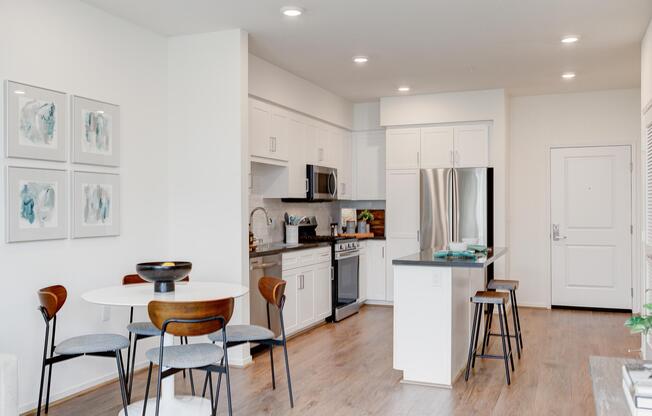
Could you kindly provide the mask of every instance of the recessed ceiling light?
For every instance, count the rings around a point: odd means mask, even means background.
[[[286,16],[291,17],[297,17],[303,14],[303,9],[298,7],[288,6],[286,7],[281,8],[281,13]]]
[[[368,57],[364,56],[354,56],[353,59],[354,62],[359,64],[368,62]]]
[[[15,90],[14,93],[20,95],[24,95],[25,93],[25,91],[19,90]]]
[[[575,43],[579,41],[579,37],[574,35],[568,35],[570,36],[566,36],[561,39],[561,42],[565,44],[570,44]]]
[[[408,86],[401,86],[396,89],[400,92],[406,92],[410,91],[410,87]]]
[[[576,74],[573,72],[567,72],[562,74],[562,78],[566,80],[570,80],[576,77]]]

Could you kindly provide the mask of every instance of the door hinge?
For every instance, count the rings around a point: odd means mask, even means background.
[[[630,225],[630,234],[633,235],[633,225]]]

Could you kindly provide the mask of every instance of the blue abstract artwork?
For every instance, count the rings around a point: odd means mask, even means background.
[[[112,221],[112,186],[108,184],[82,184],[83,200],[83,207],[82,216],[84,225],[111,225]]]
[[[57,118],[57,108],[54,102],[22,97],[19,101],[19,142],[21,145],[45,147],[50,148],[56,148],[57,144],[57,128],[56,124]]]
[[[48,183],[25,181],[21,181],[20,186],[20,228],[36,228],[57,227],[57,198],[56,183]]]
[[[107,114],[103,111],[94,111],[82,110],[82,120],[83,124],[82,135],[82,152],[110,155],[112,152],[112,119],[111,115]]]

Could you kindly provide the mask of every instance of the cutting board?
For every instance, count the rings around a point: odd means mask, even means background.
[[[385,235],[385,210],[377,210],[371,209],[373,210],[369,210],[374,216],[374,220],[370,222],[370,231],[375,235],[373,236],[384,237]],[[356,217],[358,217],[363,210],[359,209],[358,208]]]
[[[341,237],[351,238],[364,239],[372,238],[374,237],[374,233],[369,232],[371,233],[366,233],[342,234],[338,235]]]

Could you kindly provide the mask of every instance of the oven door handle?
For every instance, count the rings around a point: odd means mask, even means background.
[[[335,255],[335,260],[339,260],[344,259],[355,257],[359,257],[359,253],[358,249],[353,251],[337,253]]]

